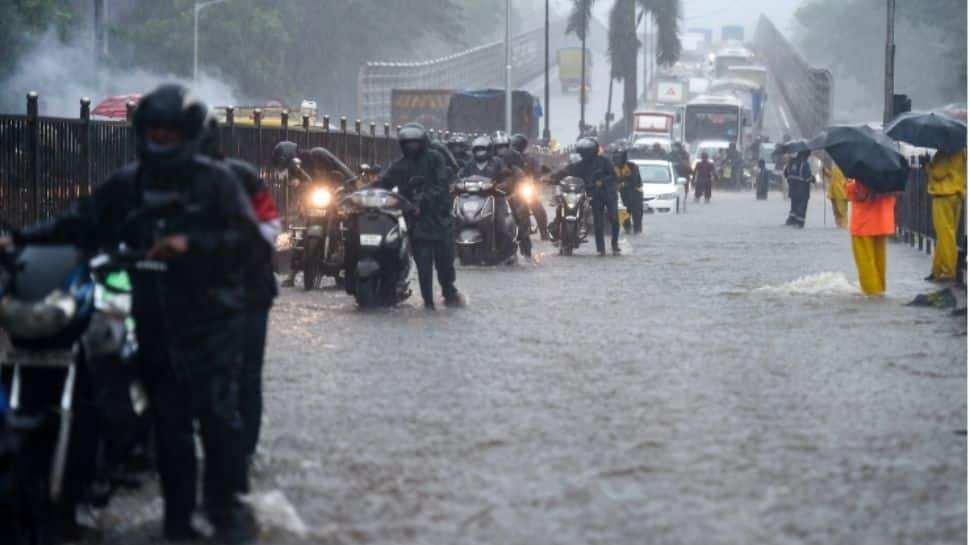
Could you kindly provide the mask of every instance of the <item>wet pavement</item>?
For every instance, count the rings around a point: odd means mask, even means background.
[[[872,544],[961,543],[967,539],[966,436],[956,432],[966,429],[966,320],[942,310],[906,307],[903,303],[934,288],[920,281],[931,265],[928,257],[904,245],[890,244],[887,297],[875,300],[857,295],[848,234],[823,223],[820,194],[815,193],[806,230],[783,227],[788,205],[777,192],[765,203],[746,195],[716,193],[711,205],[690,203],[687,215],[646,217],[644,236],[623,238],[623,257],[598,258],[588,243],[572,258],[558,257],[550,245],[540,242],[538,262],[498,268],[459,268],[458,285],[470,300],[467,308],[425,312],[417,295],[399,308],[362,313],[341,290],[285,290],[273,312],[266,370],[266,416],[255,490],[281,490],[310,530],[306,539],[273,529],[266,543],[415,544]],[[159,534],[160,505],[154,484],[139,493],[117,498],[102,519],[112,543],[136,543]]]

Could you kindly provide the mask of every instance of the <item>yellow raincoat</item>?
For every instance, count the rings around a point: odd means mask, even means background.
[[[848,199],[845,187],[846,180],[844,175],[840,168],[837,164],[833,164],[830,170],[826,171],[829,176],[829,183],[827,191],[827,198],[831,201],[836,225],[841,228],[847,228],[848,222]]]
[[[933,258],[932,277],[941,280],[952,280],[956,277],[958,254],[956,237],[958,230],[958,225],[966,193],[967,149],[954,152],[938,151],[927,166],[928,185],[927,189],[932,198],[932,218],[937,241]]]

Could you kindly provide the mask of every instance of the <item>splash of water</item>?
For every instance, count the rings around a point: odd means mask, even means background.
[[[792,295],[852,295],[860,293],[858,285],[848,279],[843,272],[822,272],[801,277],[793,281],[777,286],[764,286],[757,288],[755,292],[762,293]]]

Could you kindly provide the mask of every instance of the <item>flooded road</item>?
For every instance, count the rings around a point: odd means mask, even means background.
[[[266,422],[254,489],[283,491],[311,531],[305,540],[275,531],[269,543],[420,544],[860,544],[960,543],[966,540],[966,437],[954,431],[966,429],[966,321],[941,310],[904,307],[904,303],[932,287],[920,281],[931,265],[928,257],[900,244],[889,245],[888,295],[881,300],[859,297],[847,233],[823,225],[820,194],[815,192],[806,230],[783,227],[788,204],[775,192],[767,202],[716,193],[710,206],[690,204],[687,215],[646,217],[644,236],[624,238],[622,258],[598,258],[589,243],[573,258],[560,258],[546,242],[537,263],[497,269],[458,269],[458,286],[469,298],[468,308],[425,313],[416,295],[402,308],[363,314],[343,292],[285,290],[273,313],[266,369]],[[158,532],[160,505],[153,486],[133,496],[117,498],[104,518],[112,527],[108,542],[129,543]]]

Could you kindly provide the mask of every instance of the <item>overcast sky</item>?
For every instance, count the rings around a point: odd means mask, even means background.
[[[703,27],[718,29],[722,26],[740,24],[746,27],[748,36],[753,31],[759,15],[764,12],[781,31],[787,34],[791,16],[803,0],[682,0],[684,9],[682,28]],[[595,14],[601,21],[606,22],[612,1],[608,0],[597,0],[594,9]],[[569,0],[552,0],[557,11],[568,12]],[[715,33],[715,38],[719,38],[719,33]]]

